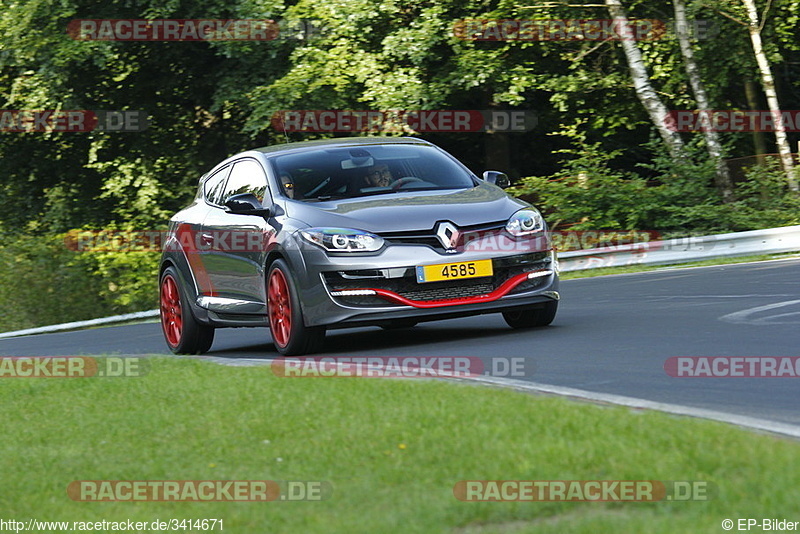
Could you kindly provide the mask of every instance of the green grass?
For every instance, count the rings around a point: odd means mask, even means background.
[[[140,378],[4,379],[0,391],[3,406],[0,508],[4,518],[74,521],[223,518],[226,533],[279,532],[586,532],[721,532],[720,521],[728,517],[784,517],[796,509],[800,496],[799,443],[712,422],[524,394],[513,391],[438,381],[316,378],[276,378],[268,367],[227,367],[193,359],[153,358],[149,375]],[[719,487],[717,498],[707,502],[603,503],[468,503],[454,499],[453,484],[464,479],[575,480],[704,480]],[[213,503],[124,502],[106,503],[70,501],[65,488],[73,480],[170,480],[328,480],[334,488],[330,499],[321,502]]]
[[[692,267],[697,267],[734,264],[796,258],[800,258],[797,253],[785,253],[783,254],[756,255],[733,257],[728,257],[692,262],[668,265],[632,265],[613,267],[606,267],[564,272],[559,274],[560,279],[563,280],[592,277],[608,275],[655,271],[661,271]]]

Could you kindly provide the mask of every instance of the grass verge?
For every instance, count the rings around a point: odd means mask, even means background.
[[[0,503],[5,519],[37,519],[65,521],[146,521],[176,519],[223,519],[225,532],[577,532],[719,532],[724,518],[786,517],[800,501],[800,471],[789,467],[800,464],[800,447],[796,442],[748,432],[725,424],[523,394],[507,390],[435,381],[360,379],[296,379],[275,377],[268,367],[227,367],[192,359],[153,358],[148,375],[141,378],[5,379],[0,394],[4,406]],[[74,480],[273,480],[328,481],[334,486],[330,499],[319,502],[209,503],[153,502],[76,502],[69,499],[65,488]],[[638,503],[462,502],[454,498],[453,487],[458,480],[685,480],[713,482],[720,492],[710,501]]]

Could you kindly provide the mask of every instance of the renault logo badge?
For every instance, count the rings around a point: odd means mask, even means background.
[[[436,228],[436,235],[439,240],[448,253],[456,252],[455,248],[458,242],[460,235],[456,226],[449,222],[439,222]]]

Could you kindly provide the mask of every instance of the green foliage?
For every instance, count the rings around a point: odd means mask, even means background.
[[[104,251],[98,252],[84,253],[82,259],[89,267],[93,279],[99,281],[97,294],[105,301],[110,302],[116,313],[125,313],[156,308],[158,304],[158,260],[161,254],[156,251]]]
[[[93,318],[111,314],[116,309],[109,300],[101,296],[103,282],[91,275],[91,268],[80,255],[65,246],[65,236],[17,235],[14,241],[0,247],[0,303],[0,331],[6,331]]]
[[[745,181],[736,185],[737,201],[729,204],[722,203],[713,186],[714,168],[712,162],[703,157],[703,148],[698,144],[692,147],[693,152],[689,160],[682,162],[674,162],[664,154],[657,155],[649,168],[656,172],[660,186],[656,188],[657,194],[656,201],[660,207],[653,223],[665,236],[710,234],[751,230],[796,224],[798,219],[798,198],[789,192],[786,186],[785,177],[776,164],[752,167],[747,173]]]
[[[148,226],[131,222],[130,223],[109,225],[99,230],[89,231],[96,237],[86,240],[87,246],[78,246],[81,261],[86,266],[92,277],[98,284],[98,295],[113,306],[116,314],[155,308],[158,304],[158,268],[160,253],[158,246],[159,241],[155,236],[167,228],[162,224]]]
[[[800,197],[787,191],[785,174],[776,160],[763,165],[755,165],[749,168],[746,173],[746,181],[738,187],[743,197],[739,204],[743,210],[751,212],[757,220],[758,227],[763,228],[800,224]]]
[[[77,246],[72,234],[43,235],[27,233],[14,235],[14,239],[0,248],[0,309],[0,332],[52,324],[75,321],[154,308],[158,300],[157,277],[159,252],[145,247],[130,247],[117,239],[117,246],[108,236],[125,235],[127,230],[110,227],[93,231],[97,238],[89,241],[89,246]]]
[[[610,164],[612,159],[621,155],[622,151],[605,152],[599,143],[588,143],[584,134],[578,131],[579,123],[565,129],[560,133],[575,140],[575,147],[558,151],[572,157],[562,161],[562,169],[550,177],[531,177],[523,179],[521,185],[511,189],[510,193],[525,197],[543,209],[553,230],[567,225],[574,230],[595,229],[645,229],[653,206],[646,200],[651,194],[644,179],[632,173],[611,169]]]
[[[746,180],[736,187],[737,201],[729,204],[722,203],[713,186],[714,166],[704,155],[701,146],[690,146],[688,160],[676,162],[663,153],[656,153],[652,164],[642,165],[654,175],[649,181],[637,174],[611,168],[612,162],[621,155],[621,151],[604,152],[598,143],[589,143],[574,125],[560,132],[573,140],[574,148],[559,151],[572,157],[562,162],[562,170],[549,177],[528,177],[509,191],[539,205],[554,230],[568,227],[575,230],[622,229],[655,230],[665,237],[699,235],[751,230],[797,224],[800,220],[800,199],[787,190],[783,173],[775,162],[765,167],[754,166],[747,173]],[[656,150],[660,145],[651,141],[648,146]]]

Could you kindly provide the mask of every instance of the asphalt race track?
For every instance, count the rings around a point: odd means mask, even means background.
[[[562,283],[562,300],[558,317],[549,328],[517,332],[507,327],[499,314],[422,324],[410,330],[385,331],[377,327],[330,331],[323,356],[461,356],[525,358],[529,381],[714,410],[800,426],[800,378],[674,378],[663,370],[666,359],[675,356],[800,356],[800,259],[778,261],[688,269],[670,269],[655,272],[571,280]],[[0,356],[22,356],[167,354],[158,322],[0,340]],[[277,356],[266,329],[220,329],[209,356],[227,359],[271,359]]]

